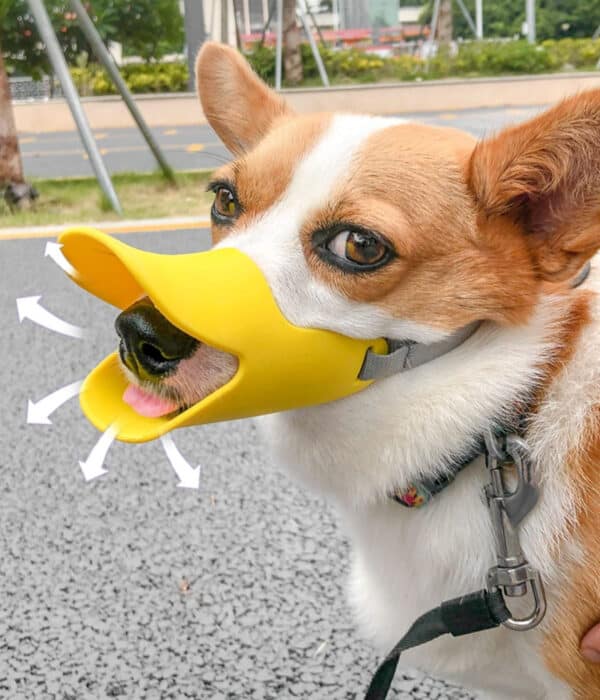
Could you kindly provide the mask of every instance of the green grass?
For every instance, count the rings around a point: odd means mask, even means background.
[[[210,171],[182,172],[176,174],[177,186],[173,186],[160,174],[116,174],[112,179],[124,210],[123,217],[130,219],[155,218],[179,216],[208,216],[213,195],[204,191],[210,176]],[[11,213],[0,199],[0,227],[12,227],[116,220],[120,218],[113,210],[94,178],[69,178],[65,179],[34,179],[30,181],[38,189],[40,196],[34,207],[27,210]]]

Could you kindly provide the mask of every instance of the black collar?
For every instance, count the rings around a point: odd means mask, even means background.
[[[388,496],[393,500],[403,506],[410,508],[418,508],[424,506],[434,497],[446,489],[463,469],[480,456],[485,455],[485,442],[483,436],[479,436],[474,446],[464,454],[440,469],[437,476],[425,478],[414,483],[406,489],[396,489]],[[517,419],[509,423],[494,427],[493,432],[498,438],[512,433],[522,433],[525,421],[525,414],[520,414]]]

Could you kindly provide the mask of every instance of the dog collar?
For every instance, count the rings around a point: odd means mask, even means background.
[[[450,352],[466,341],[479,328],[480,322],[473,322],[459,329],[443,340],[428,344],[404,340],[395,340],[387,339],[388,349],[388,354],[378,354],[369,348],[367,352],[358,377],[364,381],[386,378],[420,366]]]

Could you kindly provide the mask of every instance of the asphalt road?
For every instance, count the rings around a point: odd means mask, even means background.
[[[200,427],[175,433],[176,444],[189,461],[203,466],[199,491],[176,488],[177,480],[158,443],[139,446],[114,444],[106,461],[108,474],[87,485],[78,468],[100,436],[84,419],[74,399],[52,415],[52,426],[28,426],[25,420],[27,399],[38,400],[59,387],[79,379],[114,346],[113,310],[70,283],[50,259],[43,257],[45,240],[0,241],[0,313],[3,343],[0,451],[2,462],[0,501],[0,698],[8,700],[102,700],[109,698],[156,700],[224,700],[277,699],[346,700],[361,698],[377,657],[357,634],[343,595],[349,549],[332,512],[323,502],[296,487],[277,465],[269,464],[251,421]],[[15,298],[42,294],[42,304],[57,316],[90,330],[88,340],[67,339],[17,317]],[[165,252],[198,250],[207,245],[206,231],[128,235],[130,244]],[[396,679],[394,698],[469,698],[464,692],[411,671]]]
[[[45,134],[21,133],[20,140],[26,177],[55,177],[91,175],[92,169],[82,146],[77,131]],[[214,168],[230,156],[208,125],[194,127],[167,127],[153,130],[174,170],[185,170]],[[155,161],[138,131],[132,129],[114,129],[96,132],[97,143],[111,173],[124,172],[150,172],[157,169]],[[493,132],[507,124],[525,119],[535,114],[541,108],[503,108],[470,110],[455,112],[410,114],[401,116],[431,124],[450,126],[466,130],[479,137]]]

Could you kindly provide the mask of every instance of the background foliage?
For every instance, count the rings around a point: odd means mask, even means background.
[[[178,0],[93,0],[84,4],[104,40],[119,42],[123,45],[124,55],[137,55],[148,61],[161,58],[165,53],[182,51],[184,42],[183,20],[180,13]],[[24,0],[0,0],[0,42],[9,72],[39,78],[41,73],[51,73],[47,59],[32,17]],[[68,1],[52,1],[45,3],[61,46],[69,63],[73,64],[82,63],[81,57],[90,54],[90,49],[78,26],[76,16],[71,10]]]
[[[450,77],[467,77],[521,74],[534,74],[567,70],[594,70],[600,58],[600,39],[565,39],[545,41],[534,47],[524,41],[496,42],[466,42],[459,45],[457,52],[441,51],[427,63],[422,59],[408,55],[382,58],[356,50],[342,50],[324,49],[322,55],[331,80],[336,84],[407,80],[425,80]],[[187,90],[187,65],[181,62],[140,64],[123,66],[122,74],[133,93],[178,92]],[[71,68],[72,73],[81,95],[104,95],[114,93],[114,87],[101,67],[92,65]],[[257,45],[247,56],[254,69],[267,82],[273,85],[275,74],[275,53],[273,48]],[[305,81],[308,84],[320,85],[317,67],[309,47],[302,46]]]
[[[539,40],[565,38],[570,37],[574,38],[591,37],[600,25],[600,0],[536,0],[536,22],[537,36]],[[522,25],[525,20],[525,3],[520,0],[484,0],[483,6],[484,24],[484,36],[489,37],[509,37],[520,35]],[[472,38],[472,33],[463,16],[457,3],[453,3],[454,37]],[[429,23],[431,19],[433,1],[428,0],[421,17],[421,21]],[[463,0],[472,17],[475,17],[475,0]]]

